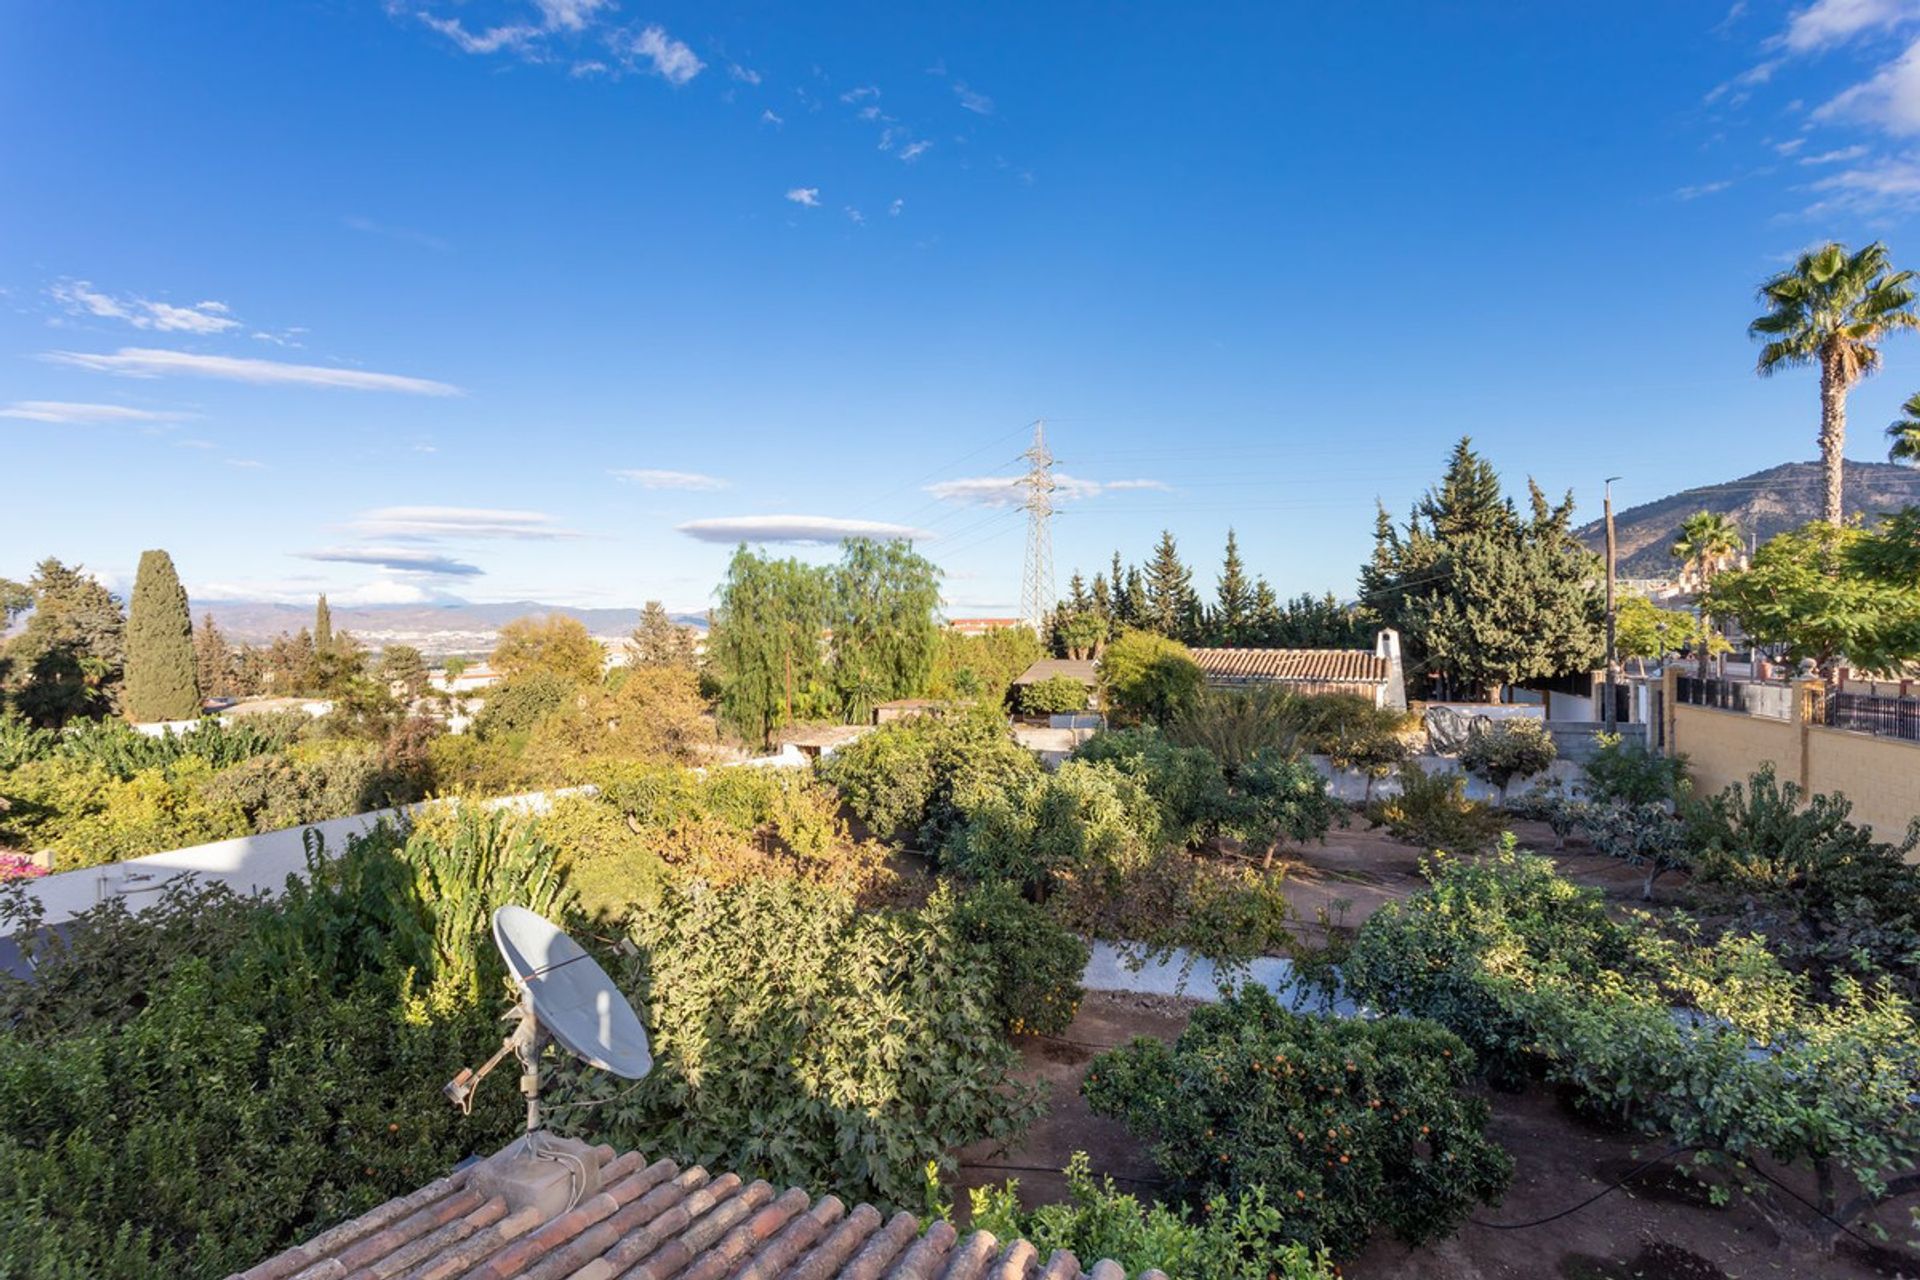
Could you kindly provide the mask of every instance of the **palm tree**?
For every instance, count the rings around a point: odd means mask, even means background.
[[[1704,596],[1714,574],[1738,553],[1741,547],[1741,538],[1736,524],[1725,514],[1702,510],[1684,520],[1680,528],[1680,534],[1670,553],[1692,571],[1699,592]],[[1707,672],[1708,630],[1707,617],[1703,607],[1700,614],[1701,629],[1699,667],[1703,679]]]
[[[1690,570],[1700,590],[1704,591],[1717,571],[1741,549],[1742,540],[1735,522],[1725,514],[1702,510],[1687,518],[1681,525],[1678,538],[1671,548],[1671,554]]]
[[[1890,440],[1889,461],[1904,462],[1920,465],[1920,392],[1904,402],[1901,407],[1902,417],[1888,426],[1886,433]]]
[[[1762,284],[1758,297],[1770,309],[1749,325],[1750,336],[1765,340],[1756,370],[1763,377],[1785,368],[1816,364],[1820,374],[1821,426],[1818,439],[1824,471],[1823,517],[1837,527],[1843,520],[1842,483],[1846,396],[1854,384],[1878,368],[1881,356],[1878,344],[1895,330],[1920,326],[1913,310],[1912,272],[1891,270],[1885,245],[1876,241],[1854,254],[1835,242],[1803,254],[1792,267]]]

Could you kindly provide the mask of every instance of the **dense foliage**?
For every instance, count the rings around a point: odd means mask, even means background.
[[[1465,797],[1466,775],[1453,772],[1428,773],[1413,761],[1403,762],[1396,776],[1397,787],[1393,795],[1375,797],[1365,807],[1369,824],[1383,826],[1397,839],[1432,850],[1440,849],[1467,853],[1485,847],[1497,833],[1498,821],[1488,806]]]
[[[920,911],[861,911],[844,895],[792,881],[752,881],[720,893],[671,888],[629,920],[639,956],[615,963],[615,979],[648,1009],[655,1068],[637,1089],[590,1072],[578,1073],[571,1100],[611,1099],[580,1114],[597,1135],[646,1152],[889,1205],[919,1203],[927,1163],[952,1171],[950,1151],[981,1138],[1014,1138],[1039,1111],[1036,1096],[1004,1082],[1016,1059],[1005,1039],[992,956],[964,935],[953,896],[942,893]]]
[[[1091,954],[1087,945],[1040,906],[1028,901],[1010,883],[993,882],[969,888],[958,903],[957,925],[962,937],[982,948],[994,970],[993,994],[995,1007],[1003,1025],[1014,1034],[1060,1035],[1068,1029],[1083,995],[1081,979]]]
[[[170,556],[162,549],[142,552],[130,604],[126,631],[125,712],[135,722],[192,720],[200,715],[201,701],[189,603]]]
[[[1382,1225],[1412,1244],[1450,1233],[1477,1203],[1496,1203],[1511,1176],[1511,1159],[1484,1135],[1488,1105],[1462,1091],[1472,1072],[1472,1054],[1457,1036],[1429,1022],[1390,1018],[1371,1023],[1292,1014],[1261,987],[1248,986],[1215,1005],[1201,1006],[1175,1044],[1145,1038],[1096,1058],[1083,1089],[1096,1113],[1120,1118],[1141,1138],[1178,1192],[1199,1203],[1221,1192],[1238,1198],[1262,1192],[1279,1215],[1278,1235],[1342,1255],[1353,1254]]]
[[[1827,669],[1844,656],[1862,670],[1887,670],[1920,656],[1920,582],[1900,552],[1911,540],[1911,523],[1894,518],[1877,531],[1819,523],[1773,537],[1761,546],[1747,569],[1719,574],[1708,593],[1707,608],[1717,617],[1737,619],[1754,641],[1783,647],[1792,659],[1810,658]]]
[[[970,1205],[973,1225],[1003,1240],[1018,1236],[1032,1242],[1042,1258],[1066,1249],[1087,1265],[1093,1259],[1113,1259],[1130,1275],[1153,1269],[1175,1276],[1223,1280],[1333,1280],[1338,1275],[1326,1254],[1284,1238],[1285,1219],[1261,1189],[1237,1199],[1217,1194],[1194,1216],[1175,1206],[1141,1200],[1118,1191],[1110,1178],[1095,1183],[1085,1153],[1076,1153],[1065,1170],[1068,1200],[1027,1211],[1021,1207],[1017,1181],[973,1190]]]
[[[1036,715],[1067,714],[1087,711],[1090,702],[1089,689],[1080,680],[1070,676],[1055,676],[1020,687],[1016,709],[1025,714]]]
[[[1042,771],[1036,757],[1013,741],[1003,718],[990,708],[932,716],[911,717],[889,723],[823,759],[819,767],[821,776],[840,790],[850,808],[877,838],[927,849],[938,847],[987,797],[1016,790],[1038,778]]]
[[[137,917],[115,901],[78,917],[62,936],[38,935],[32,981],[0,978],[0,1272],[27,1277],[217,1276],[243,1268],[299,1238],[430,1180],[467,1152],[495,1149],[513,1129],[518,1106],[506,1090],[481,1097],[470,1120],[431,1102],[453,1066],[485,1054],[498,1037],[492,996],[503,979],[484,925],[492,904],[511,900],[550,910],[558,906],[549,852],[534,844],[485,858],[486,822],[462,823],[446,842],[383,828],[329,856],[312,850],[309,882],[275,905],[209,888],[175,888]],[[22,900],[8,906],[8,931],[32,926]]]
[[[1183,644],[1156,632],[1136,630],[1124,632],[1105,649],[1099,668],[1101,694],[1112,714],[1125,721],[1163,723],[1176,719],[1200,692],[1204,678]]]
[[[1431,891],[1376,913],[1361,930],[1344,971],[1352,995],[1385,1010],[1431,1018],[1453,1029],[1506,1071],[1534,1071],[1571,1089],[1587,1106],[1699,1149],[1703,1157],[1809,1163],[1815,1171],[1821,1211],[1839,1222],[1851,1221],[1887,1197],[1920,1188],[1920,1118],[1911,1101],[1920,1080],[1914,1007],[1885,976],[1838,976],[1825,987],[1786,966],[1763,937],[1737,930],[1715,933],[1675,917],[1664,928],[1648,916],[1616,921],[1593,892],[1570,885],[1541,860],[1510,850],[1484,863],[1443,860],[1430,866]]]
[[[1479,729],[1470,736],[1460,755],[1460,762],[1465,771],[1491,782],[1503,794],[1514,779],[1528,777],[1545,771],[1557,757],[1557,750],[1553,739],[1542,722],[1529,718],[1503,718]]]

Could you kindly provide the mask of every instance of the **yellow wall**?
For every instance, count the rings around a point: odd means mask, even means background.
[[[1668,749],[1686,754],[1696,794],[1714,794],[1737,780],[1743,782],[1762,764],[1771,761],[1782,781],[1795,781],[1811,792],[1842,792],[1853,802],[1853,820],[1872,827],[1878,839],[1897,842],[1903,838],[1909,822],[1920,813],[1920,744],[1812,725],[1779,721],[1728,711],[1670,703]]]

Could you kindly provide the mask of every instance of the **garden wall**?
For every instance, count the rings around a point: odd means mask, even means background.
[[[1671,703],[1667,750],[1685,754],[1697,794],[1712,794],[1735,782],[1743,782],[1763,764],[1771,762],[1783,781],[1792,781],[1813,792],[1842,792],[1854,803],[1853,819],[1871,827],[1879,840],[1900,841],[1910,821],[1920,813],[1920,744],[1818,725],[1783,721],[1749,714]]]

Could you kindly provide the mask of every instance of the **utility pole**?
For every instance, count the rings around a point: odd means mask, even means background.
[[[1044,641],[1046,618],[1055,603],[1049,520],[1052,514],[1052,495],[1056,487],[1051,471],[1054,460],[1044,441],[1044,419],[1034,424],[1033,444],[1023,455],[1032,464],[1022,483],[1027,492],[1023,505],[1028,514],[1028,537],[1025,557],[1021,603],[1022,617]]]
[[[1611,484],[1622,477],[1614,476],[1606,479],[1604,504],[1606,572],[1605,595],[1605,649],[1604,720],[1608,734],[1617,732],[1616,664],[1616,543]]]

